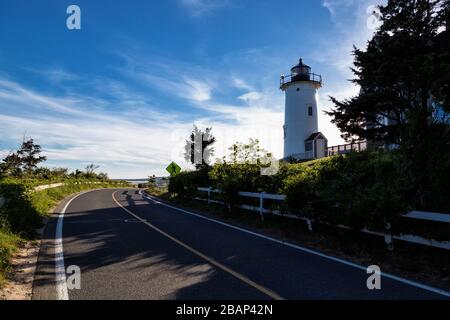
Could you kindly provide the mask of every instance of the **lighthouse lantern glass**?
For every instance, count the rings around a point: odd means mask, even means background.
[[[291,69],[291,75],[294,76],[298,75],[300,71],[300,68],[299,67],[295,67]]]
[[[300,74],[304,75],[308,75],[310,74],[310,70],[311,68],[307,66],[303,65],[301,67],[300,65],[299,71],[300,69]]]

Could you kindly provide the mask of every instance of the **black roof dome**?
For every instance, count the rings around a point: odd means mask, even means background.
[[[303,63],[303,59],[299,59],[299,63],[290,69],[292,70],[298,68],[307,68],[311,69],[311,67]]]
[[[284,76],[286,75],[281,75],[280,82],[280,88],[283,89],[285,88],[287,84],[292,83],[298,81],[310,81],[318,88],[322,86],[322,79],[320,75],[311,72],[311,67],[303,63],[303,59],[299,59],[298,64],[292,67],[290,75]]]
[[[299,64],[291,68],[291,73],[293,82],[294,81],[309,81],[310,79],[311,68],[308,65],[304,64],[302,59],[299,59]]]

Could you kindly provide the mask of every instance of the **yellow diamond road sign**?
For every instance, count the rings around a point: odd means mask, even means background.
[[[170,175],[173,176],[177,174],[181,171],[181,167],[177,164],[175,162],[171,162],[166,169],[167,173],[168,171]]]

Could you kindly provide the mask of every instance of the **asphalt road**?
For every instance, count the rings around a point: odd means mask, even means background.
[[[72,265],[79,266],[81,273],[81,289],[67,289],[68,299],[442,299],[447,297],[401,281],[381,276],[381,290],[368,290],[366,284],[368,274],[362,269],[309,252],[300,250],[238,229],[177,210],[157,201],[143,198],[136,189],[116,190],[104,189],[85,193],[74,199],[67,205],[67,200],[60,204],[57,213],[67,206],[63,221],[62,237],[64,264],[65,268]],[[60,299],[61,282],[57,285],[55,275],[55,242],[58,217],[53,217],[46,226],[33,287],[33,299]]]

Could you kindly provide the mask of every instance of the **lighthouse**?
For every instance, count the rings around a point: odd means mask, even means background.
[[[318,89],[322,87],[322,80],[321,76],[311,72],[311,68],[300,59],[298,64],[291,68],[291,73],[286,76],[282,75],[280,81],[280,88],[285,94],[285,123],[283,127],[284,135],[284,159],[293,158],[297,160],[301,160],[319,158],[326,156],[327,140],[323,134],[318,131]]]

